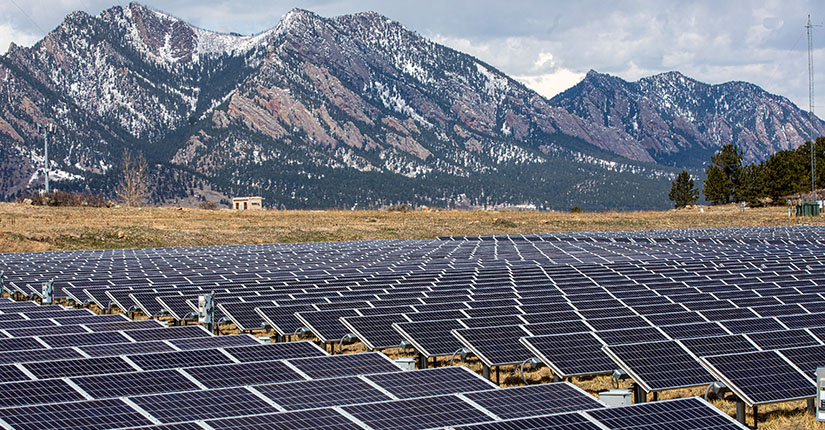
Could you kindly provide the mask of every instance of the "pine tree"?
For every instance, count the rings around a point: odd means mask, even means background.
[[[669,194],[669,199],[673,201],[676,208],[681,208],[694,203],[698,200],[699,192],[694,186],[694,182],[692,177],[687,171],[683,170],[672,183],[672,187]]]
[[[706,199],[716,204],[723,204],[738,201],[739,199],[737,194],[740,189],[741,184],[742,166],[743,157],[741,152],[735,144],[729,144],[724,146],[715,155],[711,157],[711,164],[706,169],[706,178],[703,190]]]

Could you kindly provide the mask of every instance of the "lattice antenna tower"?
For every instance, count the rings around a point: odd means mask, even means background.
[[[812,198],[816,201],[815,194],[816,189],[815,174],[815,148],[816,140],[814,124],[814,86],[813,63],[813,27],[819,27],[812,25],[810,14],[808,16],[808,21],[806,26],[808,42],[808,62],[809,84],[809,118],[811,142],[811,184]]]

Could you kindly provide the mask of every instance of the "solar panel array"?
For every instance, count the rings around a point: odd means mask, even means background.
[[[801,226],[791,227],[459,237],[447,237],[434,241],[381,241],[0,254],[4,290],[18,298],[38,298],[41,283],[54,279],[58,298],[83,306],[170,317],[180,323],[194,319],[198,296],[215,291],[218,303],[217,318],[243,331],[271,330],[286,339],[302,332],[331,345],[352,333],[371,351],[394,347],[406,340],[424,358],[448,356],[465,347],[487,366],[513,365],[537,356],[560,377],[605,374],[622,367],[647,392],[700,385],[720,380],[751,405],[813,396],[812,373],[825,342],[824,228]],[[445,407],[443,427],[523,418],[516,406],[497,411],[493,404],[529,404],[538,388],[524,387],[520,392],[496,389],[489,395],[473,380],[458,384],[462,391],[444,391],[435,372],[408,380],[381,354],[330,355],[307,341],[261,345],[251,336],[214,336],[197,327],[162,327],[155,321],[131,321],[120,315],[95,315],[87,310],[35,305],[31,302],[3,301],[0,306],[0,380],[12,396],[2,396],[10,406],[43,406],[41,414],[61,415],[62,405],[77,402],[74,417],[105,415],[101,409],[138,425],[188,422],[186,418],[216,420],[211,427],[243,426],[242,419],[225,420],[239,408],[211,406],[247,404],[254,413],[247,425],[285,423],[314,428],[343,428],[367,424],[374,429],[401,425],[376,416],[376,407],[395,411],[417,428],[429,424],[422,416],[439,416],[432,408]],[[353,390],[330,390],[352,403],[327,405],[318,380],[343,382],[347,377]],[[764,379],[781,378],[792,382],[778,388],[752,382],[753,372],[736,365],[747,359]],[[565,411],[534,405],[530,416],[581,411],[595,406],[584,401]],[[316,415],[305,415],[308,405],[285,393],[313,393]],[[43,423],[27,424],[11,412],[5,422],[15,428],[46,428]],[[175,415],[175,396],[194,406]],[[364,376],[389,372],[401,379],[384,378]],[[464,374],[449,374],[450,381],[460,381]],[[31,395],[47,389],[54,397]],[[600,421],[597,414],[588,412],[586,419]]]

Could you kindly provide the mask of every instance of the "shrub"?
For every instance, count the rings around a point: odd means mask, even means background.
[[[494,218],[492,224],[496,226],[506,227],[510,228],[518,226],[515,222],[510,220],[498,218]]]
[[[26,200],[30,200],[32,205],[64,207],[111,207],[111,203],[99,196],[88,193],[83,194],[61,191],[54,191],[49,193],[35,193],[21,197],[17,202],[22,202]]]
[[[412,210],[409,204],[400,204],[396,205],[393,205],[386,208],[387,211],[392,212],[402,212],[402,213],[411,211]]]
[[[573,206],[570,210],[570,213],[582,213],[584,212],[581,208],[577,206]]]

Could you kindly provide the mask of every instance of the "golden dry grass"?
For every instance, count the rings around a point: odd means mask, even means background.
[[[464,235],[619,230],[780,225],[807,223],[825,224],[825,218],[788,218],[786,208],[749,209],[743,212],[734,206],[695,208],[675,211],[576,213],[447,210],[441,211],[390,212],[378,211],[245,211],[162,208],[67,208],[39,207],[0,202],[0,252],[12,252],[83,249],[176,246],[387,239],[432,239],[444,235]]]
[[[432,239],[444,235],[463,235],[687,228],[813,224],[825,224],[825,218],[804,218],[788,217],[786,208],[740,209],[734,206],[694,208],[675,211],[578,213],[487,211],[419,211],[406,213],[375,211],[237,211],[166,208],[50,208],[0,202],[0,252],[14,252],[83,249],[174,246],[385,239]],[[759,428],[768,430],[821,429],[825,427],[805,411],[805,401],[761,406]],[[593,394],[611,388],[609,377],[590,378],[575,378],[572,382]],[[521,379],[514,366],[501,368],[501,386],[522,385]],[[552,374],[547,368],[526,372],[529,383],[552,382]],[[660,393],[659,399],[703,395],[704,387]],[[718,399],[714,404],[729,415],[734,416],[735,403]],[[476,358],[461,364],[481,373],[481,364]],[[343,347],[346,352],[364,351],[363,343]],[[397,348],[384,351],[393,358],[403,355]],[[446,365],[446,358],[442,357],[438,365]],[[752,417],[748,409],[748,423],[752,425]],[[237,331],[227,326],[226,334]]]

